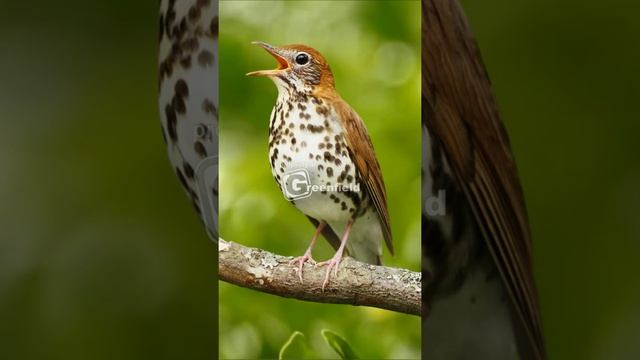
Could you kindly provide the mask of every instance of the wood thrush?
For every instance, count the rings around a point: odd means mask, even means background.
[[[423,166],[426,170],[423,179],[423,196],[429,198],[443,191],[446,195],[446,211],[444,216],[431,214],[423,209],[423,269],[427,275],[422,298],[430,313],[423,323],[423,357],[430,359],[543,359],[545,355],[542,327],[531,261],[531,240],[524,198],[506,131],[498,113],[490,82],[479,54],[479,50],[460,6],[455,0],[423,0],[423,84]]]
[[[298,209],[306,215],[317,228],[307,250],[303,256],[294,259],[293,263],[297,263],[299,277],[302,282],[302,269],[305,261],[313,261],[311,253],[318,237],[321,233],[337,251],[331,260],[317,264],[327,266],[323,290],[328,282],[332,268],[336,276],[340,261],[345,252],[358,260],[373,264],[381,264],[381,241],[383,237],[392,255],[393,249],[385,189],[380,167],[364,123],[358,115],[337,93],[332,72],[324,57],[317,51],[305,45],[290,45],[277,47],[261,42],[254,42],[262,47],[278,61],[277,69],[252,72],[246,75],[269,77],[275,84],[278,90],[276,103],[271,113],[269,125],[269,158],[273,176],[286,198]]]

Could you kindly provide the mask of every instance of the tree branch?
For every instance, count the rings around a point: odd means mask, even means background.
[[[316,302],[370,306],[415,315],[422,315],[421,292],[421,273],[402,269],[371,265],[346,257],[341,261],[337,276],[332,275],[323,293],[322,284],[326,271],[324,267],[316,267],[308,262],[303,268],[303,283],[300,282],[295,265],[288,265],[292,258],[278,255],[259,249],[247,247],[220,239],[219,246],[219,278],[226,282],[247,288],[284,297]]]

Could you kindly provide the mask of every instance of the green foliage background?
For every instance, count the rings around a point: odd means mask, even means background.
[[[261,48],[250,44],[256,39],[276,45],[301,43],[314,47],[326,57],[334,74],[338,91],[359,113],[367,125],[380,161],[388,191],[390,214],[397,256],[385,255],[385,264],[420,270],[420,150],[420,3],[416,1],[314,1],[310,2],[222,1],[221,5],[220,28],[220,195],[220,231],[223,238],[286,255],[297,256],[304,252],[314,231],[306,217],[285,200],[271,174],[268,161],[268,122],[277,94],[276,86],[267,78],[245,77],[248,71],[275,68],[275,60]],[[358,353],[365,358],[420,358],[420,318],[381,310],[341,305],[322,305],[270,296],[220,282],[220,358],[237,358],[274,357],[293,331],[298,330],[304,333],[314,351],[326,359],[338,356],[321,340],[320,329],[328,328],[344,336]],[[323,240],[314,252],[315,260],[329,259],[334,252]]]
[[[18,2],[6,0],[0,13],[0,312],[0,359],[213,359],[219,355],[215,346],[218,333],[215,251],[169,165],[159,130],[156,84],[157,0],[87,2],[83,0]],[[639,71],[640,3],[627,0],[596,1],[592,0],[466,0],[462,1],[479,42],[510,135],[527,198],[535,244],[536,268],[550,359],[640,359],[640,286],[638,278],[640,191]],[[370,335],[366,344],[377,352],[387,338],[405,332],[389,328],[384,317],[361,325],[361,319],[381,317],[382,312],[365,313],[349,308],[351,315],[337,328],[334,322],[323,324],[351,340],[363,331]],[[327,43],[315,43],[335,64],[339,90],[360,113],[368,110],[356,94],[366,79],[350,82],[349,64],[333,47],[342,39],[326,30]],[[265,124],[276,91],[266,79],[245,79],[240,75],[236,81],[244,87],[262,89],[247,107],[260,109],[256,116],[237,120],[254,130]],[[271,298],[251,293],[252,302],[241,310],[246,330],[227,334],[226,340],[255,345],[255,320],[269,318],[269,308],[252,318]],[[303,250],[309,228],[293,214],[288,234],[278,234],[264,247],[296,255]],[[237,39],[238,61],[234,74],[272,66],[274,62],[263,51]],[[381,37],[398,30],[384,27],[390,8],[368,14],[357,13],[342,22],[365,21],[362,27]],[[273,315],[267,343],[275,344],[289,335],[290,328],[305,328],[304,318],[296,317],[294,327]],[[308,316],[331,319],[338,307],[304,304]],[[353,55],[351,64],[363,63],[359,72],[372,69],[372,56]],[[240,314],[225,313],[221,325],[239,323]],[[312,30],[314,23],[290,29],[292,33]],[[364,116],[373,133],[378,116]],[[304,334],[311,341],[320,341],[319,330]],[[262,154],[255,160],[257,168],[267,166]],[[374,139],[378,148],[387,140],[376,133]],[[271,19],[273,28],[282,27],[281,19]],[[410,261],[404,254],[388,261]],[[325,248],[318,258],[329,256]],[[274,196],[273,205],[283,200]]]

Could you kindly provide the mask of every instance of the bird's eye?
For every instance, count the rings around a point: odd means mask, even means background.
[[[295,61],[298,65],[304,65],[308,63],[309,61],[309,55],[305,53],[300,53],[296,56]]]

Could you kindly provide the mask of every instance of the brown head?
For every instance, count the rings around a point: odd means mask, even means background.
[[[308,93],[324,90],[334,90],[334,82],[333,75],[329,66],[323,56],[316,50],[305,45],[296,44],[277,47],[261,42],[252,42],[262,47],[274,57],[278,63],[278,68],[271,70],[254,71],[247,74],[249,76],[268,76],[275,82],[279,90],[292,91]]]

